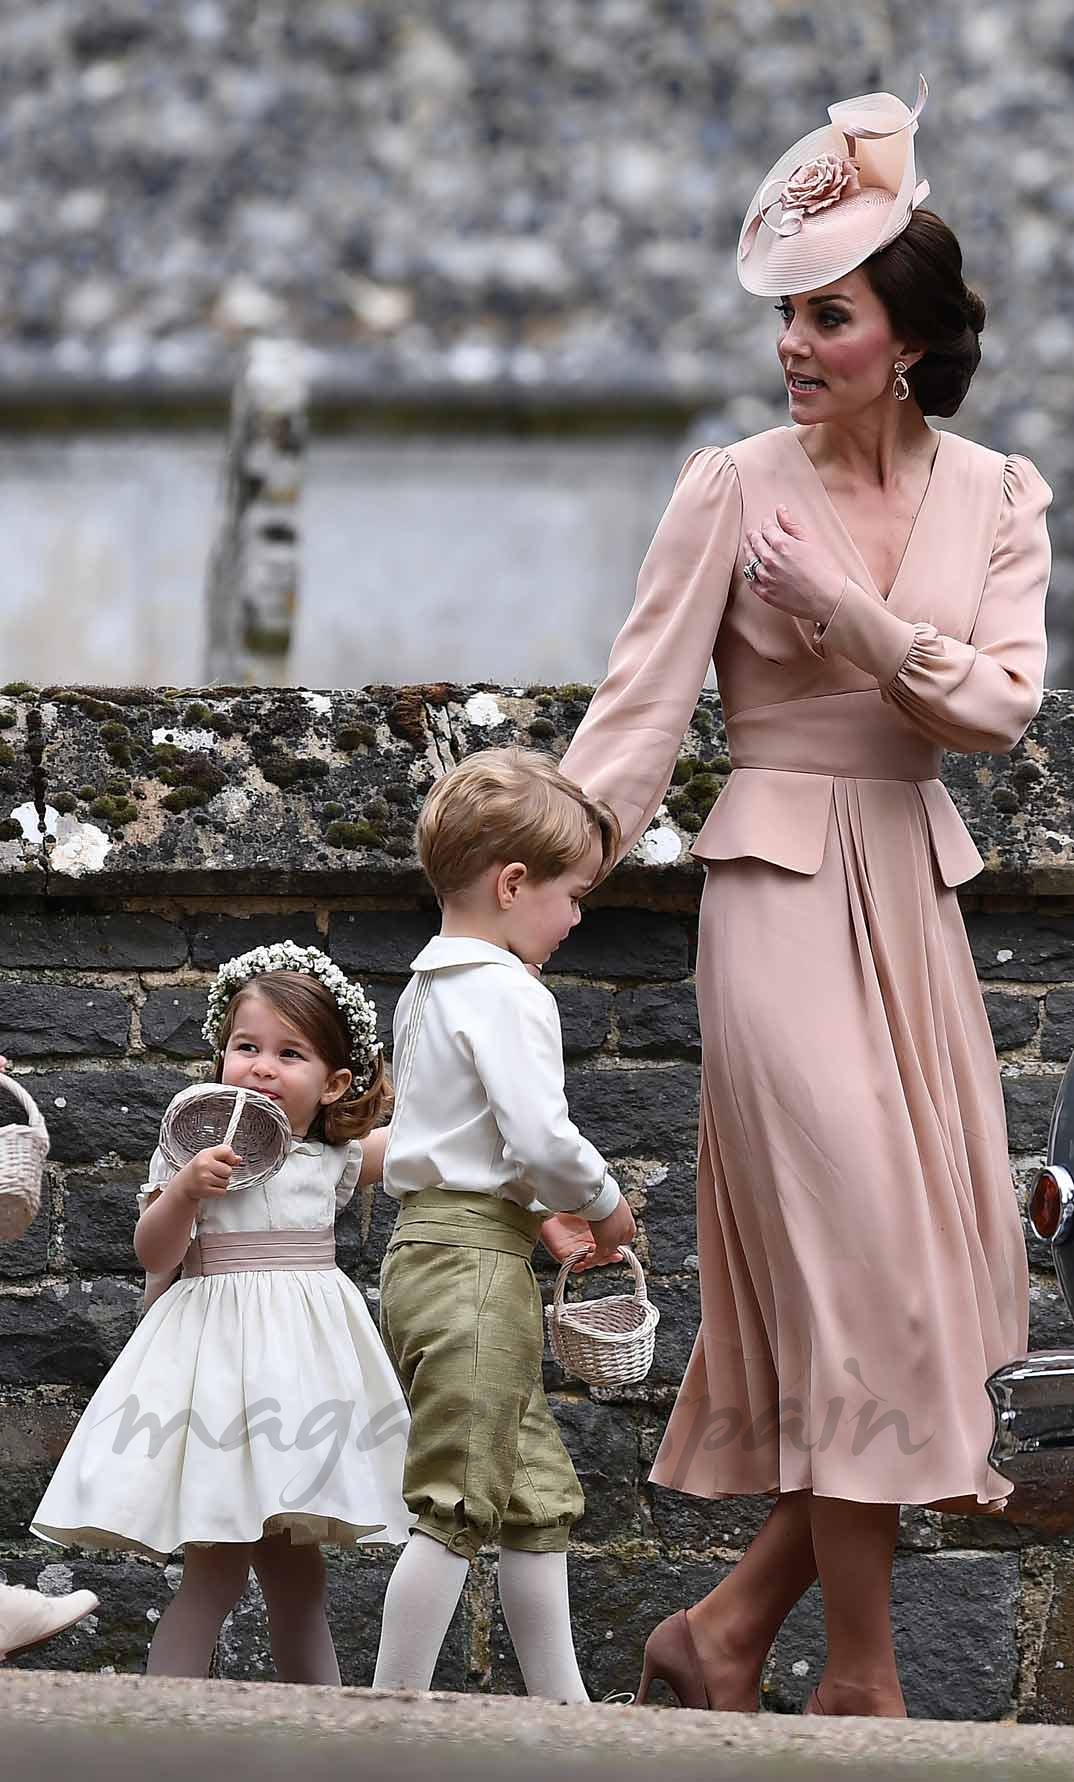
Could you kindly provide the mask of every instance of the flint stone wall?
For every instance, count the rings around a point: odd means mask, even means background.
[[[21,434],[56,421],[81,431],[80,456],[61,455],[77,491],[56,490],[47,514],[24,494],[20,513],[5,513],[56,606],[73,585],[103,604],[128,577],[143,593],[147,572],[178,611],[186,597],[182,525],[165,540],[138,528],[140,505],[202,513],[212,486],[177,432],[220,407],[245,339],[287,332],[317,350],[319,404],[345,409],[350,426],[436,419],[450,431],[476,408],[505,450],[541,416],[553,436],[669,423],[672,431],[706,413],[706,438],[722,443],[771,425],[784,411],[769,309],[739,291],[732,259],[743,208],[777,152],[823,122],[832,99],[884,87],[912,100],[919,68],[933,85],[918,144],[935,205],[964,240],[968,275],[989,304],[984,367],[958,423],[988,446],[1031,454],[1056,489],[1052,680],[1069,685],[1069,597],[1074,589],[1074,437],[1069,426],[1074,338],[1069,261],[1070,17],[1064,0],[950,0],[944,8],[890,0],[850,9],[840,0],[452,0],[301,0],[56,0],[0,17],[0,365],[8,424]],[[139,492],[138,503],[101,484],[97,435],[126,415],[128,429],[157,420],[149,469],[111,442],[116,477]],[[146,628],[142,678],[178,675]],[[93,677],[100,644],[87,637],[79,666],[40,671]],[[351,664],[347,678],[428,672],[405,663],[390,671]],[[70,541],[56,569],[56,512]],[[32,480],[38,473],[18,458],[5,471]],[[341,474],[361,475],[360,455]]]
[[[410,846],[420,796],[454,760],[482,745],[518,741],[560,752],[585,709],[589,688],[461,688],[443,685],[335,693],[7,688],[0,695],[0,1046],[29,1085],[50,1124],[52,1147],[44,1208],[24,1240],[0,1250],[0,1568],[10,1581],[97,1589],[102,1612],[20,1665],[141,1671],[149,1638],[180,1574],[130,1557],[64,1554],[27,1539],[27,1521],[80,1410],[135,1325],[141,1285],[131,1245],[135,1196],[166,1100],[206,1066],[200,1030],[206,983],[219,960],[267,939],[317,943],[373,989],[385,1036],[412,957],[436,925]],[[617,874],[557,957],[549,980],[562,1008],[572,1108],[584,1129],[613,1157],[639,1214],[640,1246],[662,1314],[654,1370],[642,1389],[623,1395],[592,1395],[548,1364],[548,1389],[589,1497],[571,1559],[572,1596],[582,1669],[592,1694],[635,1685],[645,1632],[724,1575],[765,1512],[754,1499],[707,1503],[651,1487],[645,1478],[699,1322],[692,1179],[699,1048],[691,978],[700,872],[685,850],[728,771],[718,703],[704,695],[687,734],[666,803],[637,854]],[[1059,1073],[1074,1042],[1074,698],[1055,692],[1014,757],[953,759],[948,782],[987,860],[965,900],[970,932],[1002,1063],[1015,1170],[1021,1189],[1041,1154]],[[911,1713],[944,1717],[1074,1720],[1074,1507],[1056,1498],[1025,1502],[1023,1521],[999,1525],[906,1512],[896,1570],[895,1615]],[[443,1687],[511,1692],[522,1688],[495,1596],[492,1558],[476,1563],[437,1677]],[[390,1549],[330,1559],[332,1611],[345,1682],[370,1682]],[[781,1634],[764,1682],[768,1707],[799,1708],[822,1662],[822,1619],[814,1591]],[[369,1196],[339,1221],[340,1260],[376,1309],[377,1271],[392,1217],[384,1197]],[[253,1586],[224,1631],[219,1665],[230,1676],[271,1675],[263,1608]],[[1034,1347],[1066,1346],[1072,1335],[1046,1256],[1032,1244]]]

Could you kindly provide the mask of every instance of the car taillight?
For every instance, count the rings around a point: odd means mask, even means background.
[[[1049,1170],[1043,1170],[1038,1176],[1029,1202],[1029,1217],[1034,1230],[1041,1239],[1051,1241],[1059,1227],[1062,1213],[1062,1198],[1058,1182]]]
[[[1035,1234],[1044,1241],[1061,1242],[1066,1239],[1074,1222],[1074,1181],[1066,1170],[1055,1166],[1047,1166],[1039,1172],[1030,1195],[1029,1206],[1029,1218]]]

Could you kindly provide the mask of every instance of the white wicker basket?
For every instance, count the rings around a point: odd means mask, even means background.
[[[214,1083],[192,1085],[175,1096],[162,1117],[159,1144],[166,1161],[178,1171],[201,1150],[228,1144],[244,1159],[234,1170],[228,1187],[235,1190],[258,1185],[277,1172],[287,1157],[292,1134],[286,1114],[278,1103],[258,1092]]]
[[[43,1165],[49,1150],[49,1139],[44,1120],[33,1099],[16,1079],[0,1071],[0,1085],[20,1103],[29,1117],[29,1125],[11,1123],[0,1127],[0,1242],[14,1242],[24,1235],[40,1206]]]
[[[648,1299],[644,1273],[631,1248],[624,1246],[621,1253],[633,1272],[635,1292],[567,1304],[563,1293],[573,1265],[587,1252],[580,1250],[566,1261],[558,1273],[552,1304],[545,1309],[552,1355],[564,1369],[592,1386],[620,1386],[638,1383],[646,1377],[652,1364],[659,1311]]]

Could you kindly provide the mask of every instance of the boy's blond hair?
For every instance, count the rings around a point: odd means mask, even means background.
[[[427,796],[417,822],[417,843],[422,866],[439,898],[465,891],[493,864],[520,861],[539,880],[554,878],[585,857],[595,836],[601,841],[602,877],[614,863],[620,840],[620,826],[612,810],[602,802],[587,798],[576,784],[562,774],[551,756],[519,748],[485,750],[472,755],[439,780]]]

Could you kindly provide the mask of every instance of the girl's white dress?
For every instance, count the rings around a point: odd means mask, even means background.
[[[161,1561],[186,1544],[245,1543],[287,1529],[294,1542],[351,1545],[366,1538],[405,1543],[411,1522],[400,1491],[409,1422],[404,1397],[362,1295],[340,1270],[277,1270],[182,1277],[152,1304],[88,1405],[31,1522],[34,1535],[62,1544],[131,1550]],[[193,1235],[265,1231],[324,1231],[351,1197],[361,1168],[361,1147],[296,1140],[281,1170],[264,1184],[201,1202]],[[158,1149],[139,1200],[142,1207],[171,1174]]]

